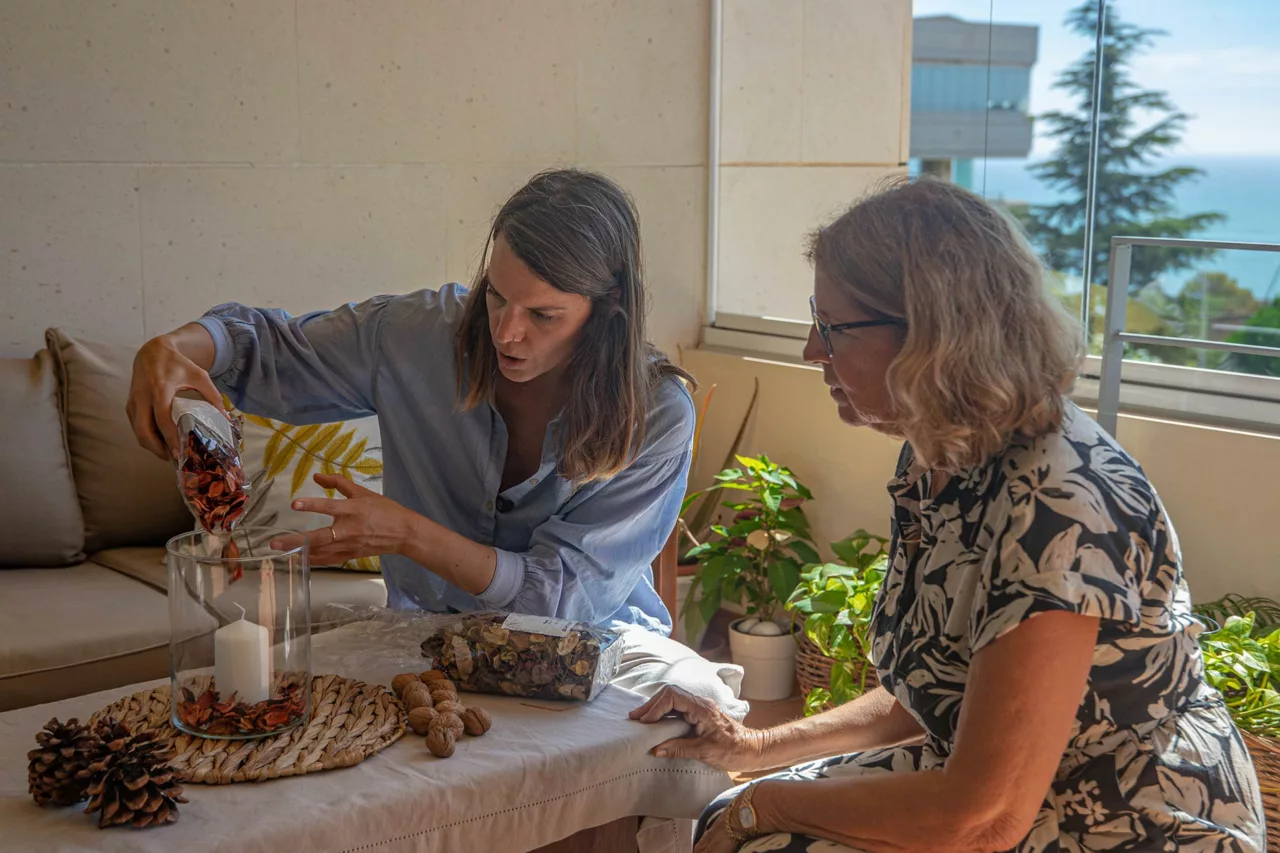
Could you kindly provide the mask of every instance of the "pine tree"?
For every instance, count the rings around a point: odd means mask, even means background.
[[[1187,238],[1224,219],[1218,212],[1179,214],[1173,205],[1178,186],[1203,174],[1202,170],[1186,166],[1152,169],[1180,140],[1189,117],[1175,107],[1164,92],[1142,88],[1131,76],[1133,57],[1151,46],[1163,32],[1122,22],[1113,0],[1108,10],[1104,46],[1098,157],[1096,222],[1093,249],[1092,282],[1107,285],[1110,238],[1115,235]],[[1025,207],[1019,214],[1030,237],[1052,269],[1079,274],[1083,273],[1083,248],[1096,51],[1092,49],[1061,73],[1053,87],[1073,95],[1077,108],[1072,112],[1052,111],[1038,117],[1058,146],[1054,158],[1029,167],[1036,177],[1065,196],[1059,204]],[[1130,294],[1156,281],[1163,272],[1181,268],[1212,253],[1203,250],[1140,247],[1132,255]],[[1091,39],[1096,38],[1097,6],[1095,0],[1086,0],[1067,14],[1066,27]],[[1139,117],[1154,114],[1153,122],[1140,128]]]

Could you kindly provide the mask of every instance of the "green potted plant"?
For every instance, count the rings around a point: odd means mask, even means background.
[[[697,547],[706,536],[713,516],[718,506],[715,499],[721,487],[717,485],[706,489],[689,492],[683,500],[677,524],[677,532],[680,542],[681,564],[690,565],[696,562],[687,553],[689,549]],[[736,458],[759,397],[759,379],[756,377],[751,398],[722,464],[721,469],[729,469]],[[696,418],[690,470],[694,472],[700,454],[703,433],[711,401],[718,386],[713,383],[707,390]]]
[[[795,589],[787,600],[786,607],[801,625],[803,633],[796,655],[800,685],[806,696],[804,712],[808,715],[855,698],[878,684],[875,672],[869,661],[871,642],[869,632],[874,601],[887,571],[886,539],[859,530],[830,546],[838,559],[831,562],[806,566]]]
[[[697,560],[688,553],[710,535],[710,526],[714,514],[719,507],[716,497],[721,491],[718,485],[706,489],[688,492],[682,504],[674,535],[677,540],[679,586],[685,586],[688,593],[697,570]],[[707,388],[696,417],[690,472],[695,472],[701,452],[704,431],[711,403],[718,386],[713,384]],[[726,642],[723,638],[715,637],[709,649],[703,643],[706,620],[693,632],[687,631],[688,619],[681,619],[679,627],[687,629],[676,633],[676,639],[705,654],[720,655]],[[726,469],[733,465],[759,397],[759,381],[756,377],[752,395],[720,468]],[[687,603],[683,612],[689,611]]]
[[[1280,604],[1267,599],[1248,599],[1230,595],[1223,599],[1196,607],[1197,614],[1215,624],[1200,637],[1206,681],[1223,696],[1228,711],[1239,728],[1258,775],[1264,807],[1268,815],[1268,849],[1280,849],[1280,828],[1269,816],[1280,814]]]
[[[751,699],[771,700],[789,697],[794,680],[795,648],[791,633],[779,622],[784,605],[799,581],[802,565],[819,561],[802,505],[813,496],[789,471],[763,455],[756,458],[737,456],[739,466],[719,472],[713,490],[737,493],[737,499],[722,504],[733,513],[728,525],[711,525],[711,537],[688,552],[698,563],[684,607],[686,631],[691,636],[727,601],[743,607],[746,615],[730,625],[729,638],[733,660],[745,669],[742,696]]]

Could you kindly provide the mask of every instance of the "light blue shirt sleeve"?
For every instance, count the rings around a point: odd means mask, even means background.
[[[233,303],[217,306],[198,321],[214,339],[215,355],[210,374],[218,388],[242,411],[299,425],[342,421],[376,413],[374,401],[381,325],[390,297],[376,297],[365,302],[294,317],[280,309],[261,309]]]

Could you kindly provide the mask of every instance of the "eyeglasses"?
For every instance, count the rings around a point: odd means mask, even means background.
[[[811,295],[809,299],[813,324],[823,343],[826,352],[829,357],[834,355],[830,337],[830,333],[861,328],[866,328],[882,326],[906,326],[905,321],[890,318],[833,324],[828,324],[819,317],[816,307],[816,298]]]

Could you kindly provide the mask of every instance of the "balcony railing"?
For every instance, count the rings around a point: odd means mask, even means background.
[[[1118,416],[1122,364],[1125,343],[1223,351],[1238,354],[1257,355],[1280,358],[1280,347],[1243,344],[1189,338],[1157,336],[1125,332],[1133,246],[1280,252],[1280,244],[1249,243],[1225,241],[1117,236],[1111,239],[1109,282],[1107,292],[1101,374],[1099,378],[1097,420],[1108,433],[1115,436]],[[1250,332],[1259,330],[1248,326]]]

